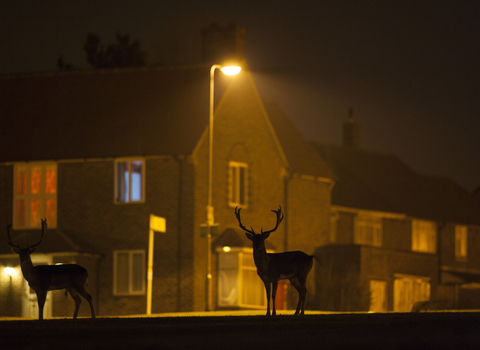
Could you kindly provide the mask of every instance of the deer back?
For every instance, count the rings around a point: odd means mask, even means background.
[[[88,278],[88,273],[86,269],[81,266],[74,264],[61,264],[59,265],[38,265],[34,267],[37,279],[34,283],[41,283],[43,287],[49,290],[62,289],[69,287],[81,287],[86,285]]]
[[[281,278],[287,278],[295,276],[305,271],[308,273],[313,265],[313,257],[301,251],[288,251],[290,252],[276,253],[271,253],[267,254],[269,259],[269,265],[270,269],[275,270],[277,274],[281,276]]]

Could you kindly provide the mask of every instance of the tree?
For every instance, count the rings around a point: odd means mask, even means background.
[[[101,45],[99,36],[95,34],[89,33],[86,40],[84,47],[87,56],[87,60],[91,67],[95,69],[110,68],[141,67],[146,65],[146,52],[141,51],[139,41],[135,39],[132,43],[128,34],[122,35],[117,32],[116,37],[117,43],[108,45],[106,48]]]

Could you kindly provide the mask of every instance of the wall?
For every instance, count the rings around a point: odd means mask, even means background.
[[[234,208],[228,204],[228,161],[244,162],[248,164],[248,204],[243,206],[242,219],[245,225],[253,227],[259,233],[261,228],[270,229],[275,226],[275,215],[270,211],[281,206],[285,211],[284,181],[285,169],[268,122],[255,89],[252,79],[247,71],[231,78],[231,85],[220,102],[215,115],[213,138],[213,205],[215,209],[215,220],[219,225],[219,232],[223,232],[228,228],[233,228],[243,235],[234,214]],[[208,133],[205,132],[194,153],[195,171],[195,226],[194,250],[195,260],[194,287],[195,293],[194,310],[204,310],[205,306],[206,246],[206,239],[199,236],[199,225],[206,222],[208,158]],[[285,226],[283,222],[268,239],[268,243],[274,246],[277,251],[283,251],[285,239]],[[217,285],[216,260],[216,253],[213,251],[212,262],[214,296],[213,305],[217,305],[215,289]]]

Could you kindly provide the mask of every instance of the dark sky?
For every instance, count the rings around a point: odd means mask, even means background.
[[[67,61],[80,68],[87,68],[83,46],[87,33],[92,32],[100,36],[104,44],[113,43],[116,30],[140,40],[142,48],[147,51],[149,64],[189,63],[200,61],[200,30],[213,22],[225,26],[232,22],[247,30],[247,59],[261,90],[276,99],[307,139],[341,144],[341,127],[352,107],[355,120],[362,125],[362,145],[364,149],[395,154],[418,172],[450,177],[470,192],[480,185],[480,1],[427,0],[371,1],[356,0],[276,1],[192,1],[128,0],[46,1],[2,0],[0,6],[0,74],[24,72],[55,71],[57,58],[61,53]]]

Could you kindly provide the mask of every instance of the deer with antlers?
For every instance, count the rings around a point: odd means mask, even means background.
[[[272,230],[266,231],[261,230],[260,234],[254,233],[253,226],[250,231],[242,224],[240,216],[241,208],[236,207],[235,212],[240,228],[246,231],[246,235],[253,243],[253,255],[255,264],[257,268],[257,273],[264,283],[266,291],[268,307],[266,315],[270,316],[270,293],[273,301],[273,306],[272,315],[276,315],[275,302],[276,294],[279,280],[285,279],[289,279],[291,283],[299,293],[299,299],[295,315],[304,314],[304,307],[306,296],[306,282],[307,276],[313,265],[313,257],[301,251],[292,251],[280,253],[267,253],[264,240],[269,237],[270,233],[276,230],[284,217],[280,206],[278,210],[272,210],[276,215],[277,218],[275,227]]]
[[[39,242],[31,246],[29,244],[26,248],[22,248],[17,244],[12,243],[10,235],[10,230],[11,224],[7,226],[8,244],[12,246],[12,251],[19,255],[23,275],[29,285],[36,293],[39,310],[39,319],[43,321],[43,313],[47,292],[51,290],[66,289],[74,300],[76,305],[73,319],[77,318],[77,316],[81,302],[79,294],[86,299],[90,306],[92,318],[95,318],[95,314],[91,296],[86,290],[88,278],[88,273],[86,269],[76,264],[44,265],[34,266],[31,259],[30,255],[35,251],[37,246],[42,242],[47,226],[46,220],[41,219],[42,231],[42,235]]]

